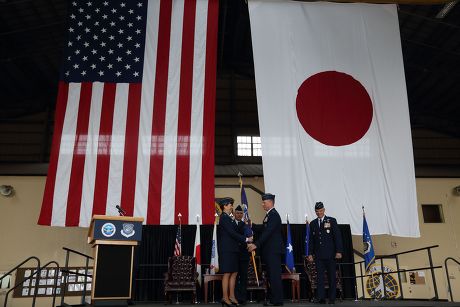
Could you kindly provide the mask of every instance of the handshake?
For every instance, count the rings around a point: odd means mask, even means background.
[[[247,238],[247,248],[248,252],[250,252],[254,251],[257,247],[253,242],[253,236]]]

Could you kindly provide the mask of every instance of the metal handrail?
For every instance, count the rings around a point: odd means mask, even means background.
[[[458,264],[460,267],[460,262],[455,259],[451,257],[447,257],[444,262],[446,274],[448,285],[448,289],[451,301],[453,302],[453,297],[451,285],[449,275],[448,268],[447,264],[448,260],[451,260]]]
[[[23,261],[8,272],[3,275],[5,276],[0,277],[0,281],[7,276],[19,268],[24,264],[33,259],[37,261],[36,272],[40,269],[40,261],[37,257],[33,256],[31,256]],[[32,302],[32,307],[34,307],[37,295],[37,291],[34,291],[34,294]],[[36,279],[36,284],[38,287],[39,282],[38,275],[37,273]],[[27,279],[31,279],[31,277],[35,274],[33,274]],[[6,298],[4,306],[6,307]]]
[[[32,279],[35,274],[36,276],[36,284],[34,294],[35,299],[38,292],[39,278],[40,274],[43,269],[48,267],[51,264],[55,264],[57,269],[54,279],[54,285],[55,285],[53,293],[53,302],[52,307],[56,306],[55,305],[56,294],[58,275],[60,269],[59,264],[55,261],[50,261],[43,266],[39,268],[32,274],[29,277],[25,278],[19,282],[12,288],[7,292],[5,297],[4,306],[5,307],[7,306],[8,297],[10,293],[11,292],[21,285],[26,281]],[[32,307],[36,303],[34,299]]]

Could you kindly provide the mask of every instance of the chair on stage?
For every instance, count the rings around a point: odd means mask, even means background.
[[[267,281],[265,276],[265,272],[261,270],[261,266],[260,257],[256,256],[258,257],[255,257],[255,261],[258,275],[258,279],[259,283],[257,283],[257,280],[252,260],[250,260],[248,267],[248,273],[247,290],[250,294],[250,301],[253,301],[252,296],[253,291],[264,291],[264,302],[266,301],[268,288]]]
[[[309,285],[307,291],[310,298],[313,299],[315,291],[317,288],[317,273],[315,261],[309,262],[306,255],[304,257],[304,270],[306,274],[308,283]],[[336,268],[336,289],[339,294],[340,301],[343,299],[343,291],[342,282],[339,270]],[[327,274],[325,271],[324,281],[325,289],[329,289],[329,284]]]
[[[197,294],[198,275],[196,265],[196,261],[195,257],[189,256],[175,256],[168,259],[168,270],[165,274],[164,286],[165,296],[168,303],[171,303],[171,292],[183,292],[187,291],[192,292],[192,303],[195,303],[197,297],[196,292]]]

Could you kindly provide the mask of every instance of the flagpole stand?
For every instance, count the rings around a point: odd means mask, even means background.
[[[361,300],[358,299],[358,293],[357,286],[355,283],[355,300],[353,301],[357,302]]]
[[[175,304],[180,304],[179,297],[179,292],[176,292],[176,300]]]
[[[217,303],[215,300],[215,281],[212,281],[212,301],[209,303]]]

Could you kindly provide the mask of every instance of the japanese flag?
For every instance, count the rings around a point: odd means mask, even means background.
[[[249,5],[263,161],[265,190],[276,195],[276,206],[281,216],[291,215],[291,223],[304,223],[305,215],[313,216],[315,202],[322,201],[326,208],[326,214],[337,217],[339,223],[350,224],[353,234],[361,234],[362,222],[361,218],[362,206],[366,206],[367,218],[375,234],[389,234],[415,237],[419,235],[413,156],[407,98],[396,5],[346,4],[315,2],[250,0]]]

